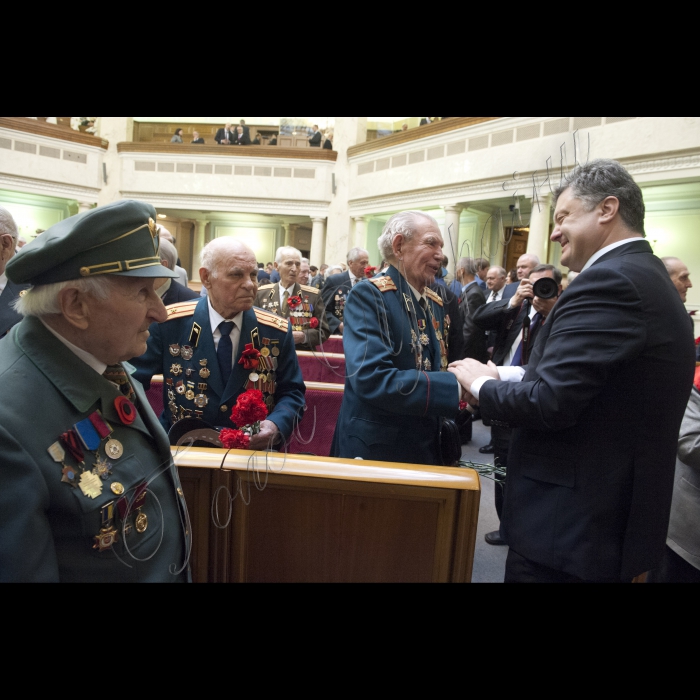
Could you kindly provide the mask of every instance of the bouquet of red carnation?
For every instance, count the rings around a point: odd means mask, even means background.
[[[239,428],[235,430],[226,429],[221,431],[220,436],[221,443],[225,449],[248,449],[250,445],[250,438],[261,432],[261,422],[267,418],[269,412],[261,392],[254,390],[250,390],[240,395],[231,415],[231,421]]]
[[[318,318],[314,317],[313,317],[309,320],[308,327],[311,329],[318,329],[320,325]]]
[[[288,301],[288,305],[291,310],[295,310],[299,308],[302,304],[303,302],[300,296],[294,296],[290,297]]]
[[[378,269],[379,268],[370,266],[366,268],[365,268],[364,272],[367,279],[371,279],[372,278],[377,274]]]

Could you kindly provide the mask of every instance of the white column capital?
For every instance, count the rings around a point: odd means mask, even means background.
[[[443,206],[443,210],[447,213],[453,213],[460,214],[465,208],[465,206],[460,204],[453,205],[449,205]]]
[[[79,209],[79,213],[82,213],[90,210],[96,206],[95,203],[93,203],[79,202],[78,205]]]
[[[357,217],[353,217],[354,221],[358,223],[362,223],[366,221],[366,217],[362,216],[355,216]]]
[[[325,224],[328,218],[324,217],[312,217],[312,222],[316,224]]]

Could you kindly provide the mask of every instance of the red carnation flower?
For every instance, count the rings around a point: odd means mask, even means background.
[[[237,430],[223,429],[220,434],[220,440],[224,449],[234,449],[247,450],[250,446],[250,437],[241,431]]]
[[[255,370],[259,368],[261,353],[255,348],[253,344],[246,345],[239,364],[244,366],[244,370]]]
[[[699,338],[697,339],[696,339],[695,343],[696,347],[699,346],[700,346],[700,338]]]
[[[696,369],[695,377],[695,381],[694,383],[697,390],[700,391],[700,367],[699,365]]]
[[[295,310],[301,306],[303,302],[302,301],[301,297],[297,296],[292,296],[288,301],[288,305],[290,309]]]
[[[468,407],[468,403],[463,401],[461,401],[459,407],[459,409],[462,413],[462,411],[466,411]]]
[[[264,401],[263,394],[259,391],[251,390],[246,392],[239,397],[231,415],[231,421],[240,428],[248,426],[252,426],[266,419],[268,415],[268,409]]]
[[[370,279],[375,276],[377,272],[377,268],[375,267],[370,266],[370,267],[365,268],[364,272],[367,278]]]
[[[318,318],[314,317],[310,319],[309,323],[309,327],[312,329],[318,329],[320,325]]]

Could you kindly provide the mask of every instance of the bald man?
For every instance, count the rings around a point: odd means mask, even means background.
[[[667,257],[662,259],[665,265],[671,279],[678,292],[683,303],[687,303],[687,299],[688,291],[694,287],[690,279],[690,272],[686,265],[679,259],[675,257]]]
[[[137,369],[135,377],[148,389],[153,375],[164,374],[164,410],[161,422],[168,432],[180,419],[199,419],[216,428],[236,428],[231,421],[232,410],[241,394],[248,390],[256,390],[263,393],[269,412],[268,419],[262,423],[262,432],[251,440],[251,450],[262,450],[273,447],[290,438],[296,420],[300,420],[305,402],[305,386],[298,363],[293,335],[288,321],[253,306],[258,289],[258,267],[255,253],[241,242],[223,237],[210,243],[202,250],[200,276],[208,296],[199,301],[187,302],[168,307],[168,321],[151,326],[147,354],[131,362]],[[256,368],[246,368],[243,352],[257,360]]]
[[[23,318],[15,310],[13,305],[23,290],[27,289],[29,285],[18,285],[8,280],[5,274],[5,269],[8,262],[14,257],[17,246],[18,230],[15,222],[9,211],[0,206],[0,338],[7,334],[12,327],[20,322]]]
[[[536,255],[526,254],[519,259],[517,266],[518,283],[522,282],[523,279],[529,279],[530,275],[535,268],[540,265],[540,260]]]

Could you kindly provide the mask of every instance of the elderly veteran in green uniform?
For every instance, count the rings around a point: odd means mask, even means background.
[[[0,342],[0,582],[188,582],[187,510],[167,438],[138,383],[131,381],[127,359],[145,351],[149,325],[166,319],[166,310],[154,290],[154,279],[174,276],[160,262],[155,209],[141,202],[122,201],[75,216],[49,229],[21,251],[7,266],[7,277],[16,284],[31,284],[16,306],[25,319]]]
[[[291,321],[295,345],[298,351],[313,351],[328,340],[330,333],[324,303],[319,290],[313,287],[299,284],[298,280],[302,264],[302,253],[293,247],[282,247],[277,252],[275,266],[280,275],[280,283],[260,287],[254,305]]]
[[[199,419],[217,428],[234,428],[230,418],[238,397],[249,389],[263,392],[270,413],[259,434],[251,440],[251,450],[262,450],[289,439],[296,423],[302,420],[305,403],[305,388],[294,347],[294,339],[288,321],[253,306],[258,287],[257,282],[258,268],[254,252],[244,244],[231,238],[221,238],[210,243],[203,250],[200,277],[208,295],[199,301],[168,306],[168,322],[152,326],[147,353],[132,361],[137,370],[135,377],[148,389],[153,376],[162,373],[164,377],[164,404],[166,408],[160,421],[167,430],[182,419]]]
[[[391,263],[386,275],[358,282],[350,293],[345,310],[344,346],[347,365],[345,392],[332,450],[334,457],[442,466],[440,436],[443,420],[458,417],[463,392],[455,376],[448,372],[448,342],[450,321],[442,300],[429,286],[442,268],[444,241],[437,222],[425,213],[408,211],[394,216],[387,222],[378,245],[383,257]]]

